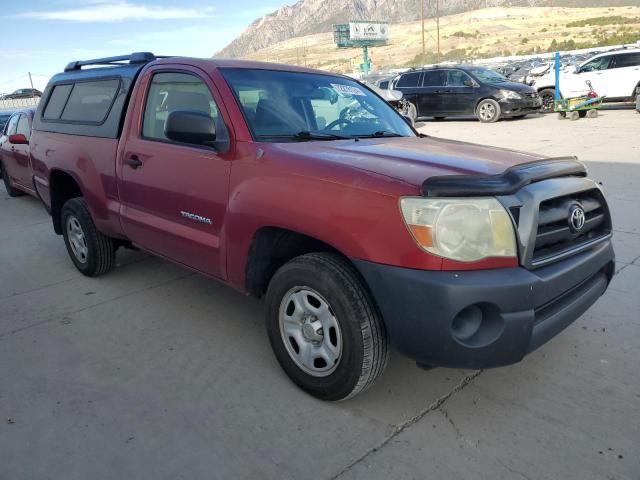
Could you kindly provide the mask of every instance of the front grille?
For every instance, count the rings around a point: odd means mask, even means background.
[[[539,209],[537,230],[532,258],[532,264],[539,263],[554,257],[561,256],[611,233],[611,224],[608,210],[601,192],[597,189],[593,189],[543,201],[540,205]],[[574,205],[581,206],[585,214],[584,225],[578,232],[571,230],[569,221],[570,211]]]

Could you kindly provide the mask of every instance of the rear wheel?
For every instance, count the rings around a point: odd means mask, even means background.
[[[555,89],[542,89],[539,93],[542,103],[540,111],[542,113],[551,113],[554,111],[554,107]]]
[[[575,111],[573,111],[568,114],[568,116],[569,120],[574,121],[579,119],[580,117],[580,116],[579,112]]]
[[[388,359],[388,340],[382,320],[361,280],[350,264],[338,255],[327,253],[314,253],[300,256],[288,262],[276,272],[270,283],[267,294],[267,329],[271,345],[279,363],[293,382],[308,393],[323,400],[337,401],[349,398],[371,386],[384,370]]]
[[[497,121],[500,117],[501,113],[501,109],[499,103],[492,99],[485,99],[480,102],[477,107],[476,111],[476,115],[479,120],[484,123],[492,123]]]
[[[589,118],[595,118],[598,116],[598,112],[596,109],[592,109],[587,111],[586,116]]]
[[[2,177],[5,188],[7,192],[10,197],[16,197],[24,195],[22,191],[13,187],[12,186],[9,177],[8,173],[3,164],[2,165]]]
[[[70,257],[77,269],[86,276],[94,277],[105,273],[115,266],[115,246],[113,240],[98,231],[93,221],[86,202],[84,198],[74,198],[69,200],[63,205],[62,214],[63,237]]]

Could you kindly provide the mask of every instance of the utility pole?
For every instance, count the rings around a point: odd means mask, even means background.
[[[31,89],[33,89],[34,88],[31,74],[32,73],[28,72],[28,75],[30,83]]]
[[[439,0],[436,0],[436,15],[437,35],[437,57],[439,63],[440,61],[440,39],[439,18]]]
[[[424,0],[420,0],[421,4],[421,8],[420,13],[421,11],[422,32],[422,63],[424,63],[426,57],[425,42],[425,30],[424,9]]]

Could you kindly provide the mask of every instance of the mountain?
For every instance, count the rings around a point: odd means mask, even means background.
[[[214,56],[231,58],[246,56],[281,41],[301,36],[330,31],[333,23],[345,23],[351,20],[376,20],[398,23],[414,21],[420,18],[420,0],[301,0],[290,6],[282,6],[277,10],[254,21],[242,34]],[[442,16],[488,7],[543,6],[595,7],[631,5],[640,5],[640,0],[439,0],[439,11]],[[436,10],[436,0],[425,0],[426,18],[434,17]]]

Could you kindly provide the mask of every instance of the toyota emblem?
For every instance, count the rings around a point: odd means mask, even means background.
[[[573,204],[569,211],[569,226],[572,232],[576,233],[581,231],[585,224],[585,213],[582,207],[577,204]]]

